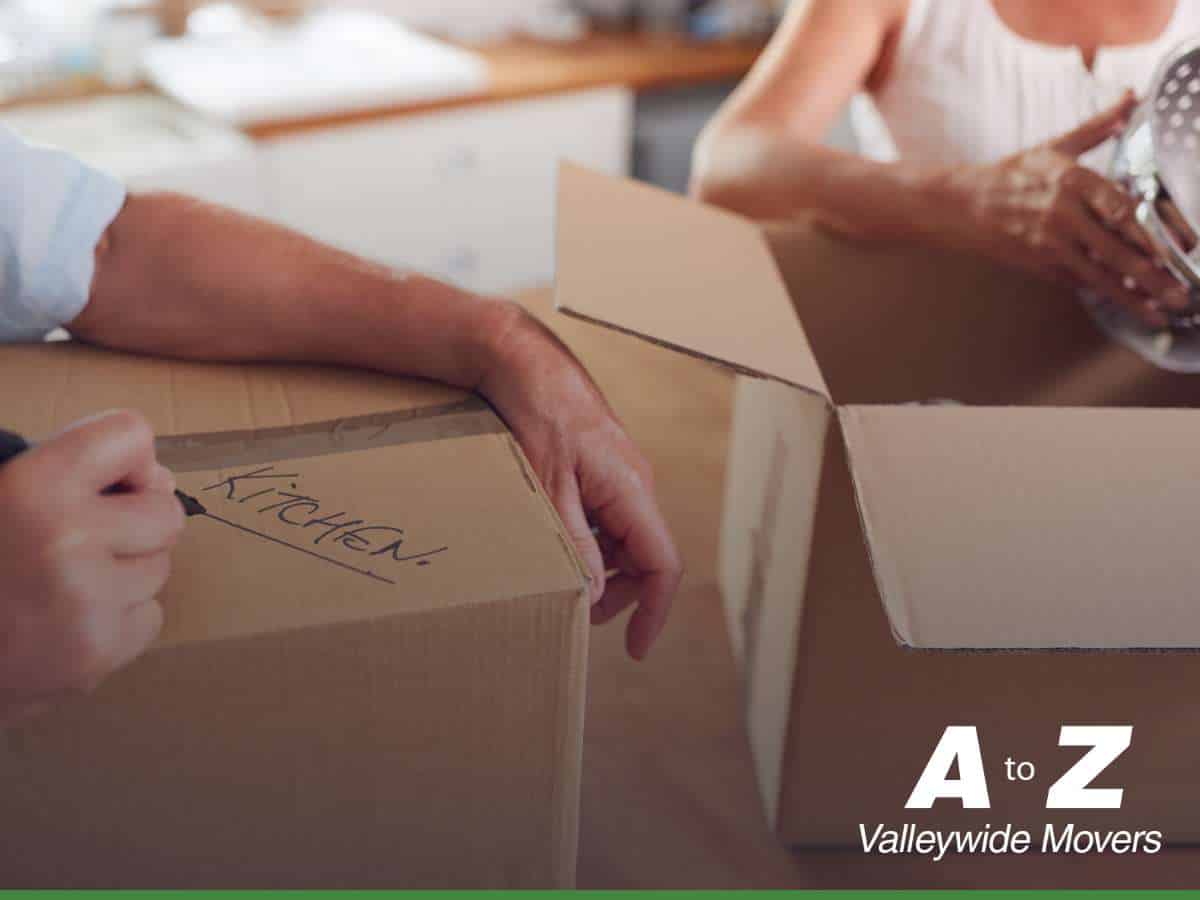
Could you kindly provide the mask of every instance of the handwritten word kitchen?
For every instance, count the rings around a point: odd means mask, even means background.
[[[217,496],[229,503],[252,508],[263,520],[276,521],[287,527],[288,542],[279,541],[277,528],[269,535],[223,519],[216,510],[210,510],[208,516],[240,529],[315,556],[319,554],[309,548],[320,548],[326,551],[340,549],[388,564],[429,565],[432,559],[448,551],[448,547],[414,552],[403,529],[367,521],[343,511],[327,513],[320,499],[300,492],[301,474],[293,472],[277,472],[275,466],[268,466],[228,477],[203,489],[205,496]],[[325,561],[348,567],[331,558],[320,556]],[[364,571],[360,573],[378,577],[373,573]]]

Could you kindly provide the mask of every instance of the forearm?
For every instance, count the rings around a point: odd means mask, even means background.
[[[948,171],[907,163],[881,163],[810,142],[791,141],[757,129],[733,128],[705,136],[697,151],[694,193],[702,200],[759,220],[787,220],[805,212],[841,232],[866,239],[937,241],[945,231],[946,201],[954,175]]]
[[[77,338],[112,348],[184,358],[233,361],[274,360],[344,364],[433,379],[474,389],[486,374],[492,346],[521,313],[510,304],[484,299],[420,276],[397,273],[319,244],[280,227],[174,194],[132,195],[99,247],[91,299],[81,316],[68,327]]]

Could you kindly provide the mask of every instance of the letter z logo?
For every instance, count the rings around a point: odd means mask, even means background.
[[[1090,751],[1050,788],[1047,797],[1046,809],[1120,809],[1123,801],[1123,788],[1104,789],[1088,787],[1095,779],[1129,748],[1132,740],[1133,726],[1065,726],[1061,729],[1059,747],[1092,747]]]

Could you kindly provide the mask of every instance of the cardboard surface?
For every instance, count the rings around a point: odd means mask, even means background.
[[[522,476],[507,435],[486,435],[230,468],[180,476],[180,488],[205,504],[209,515],[192,521],[163,600],[169,618],[163,640],[173,642],[246,636],[276,630],[375,619],[398,614],[487,603],[569,589],[579,574],[557,537],[550,512]],[[210,595],[207,603],[188,603],[199,585]],[[259,591],[258,603],[244,603],[246,589]],[[445,480],[431,480],[429,472],[453,472]],[[508,525],[498,528],[494,511],[501,510]]]
[[[810,224],[772,231],[641,185],[625,184],[566,166],[561,177],[559,309],[793,385],[814,382],[837,404],[848,432],[852,476],[868,521],[882,524],[866,534],[897,633],[911,646],[942,649],[1171,648],[1200,646],[1200,616],[1191,616],[1180,590],[1195,567],[1182,530],[1175,541],[1158,541],[1141,520],[1157,509],[1168,522],[1191,506],[1183,499],[1164,509],[1163,496],[1189,463],[1190,419],[1168,411],[1142,413],[1139,436],[1108,439],[1108,429],[1123,430],[1116,415],[1010,410],[1011,404],[1177,402],[1193,392],[1187,380],[1157,372],[1086,325],[1083,310],[1043,291],[1021,302],[1003,293],[1029,284],[972,264],[941,265],[927,256],[914,271],[912,252],[862,248],[824,236]],[[1125,612],[1127,590],[1166,592],[1156,623],[1134,626]],[[779,337],[799,341],[807,331],[812,340],[792,345],[793,366],[821,365],[829,376],[785,379]],[[1129,511],[1144,537],[1134,553],[1115,553],[1133,537],[1134,526],[1101,516],[1105,502]],[[1140,454],[1157,458],[1157,474],[1112,482]],[[956,403],[939,410],[869,408],[944,400]],[[726,548],[746,540],[744,519],[726,530]],[[761,467],[767,458],[747,449],[739,466]],[[733,303],[726,279],[735,271],[744,288]],[[750,234],[767,241],[775,257],[762,259]],[[822,448],[824,431],[818,426],[800,440]],[[966,590],[979,600],[970,611],[954,598]],[[1028,589],[1034,594],[1023,606],[1002,601]],[[1011,571],[1029,553],[1045,559]],[[778,489],[764,486],[762,496],[772,503]],[[988,404],[987,410],[962,408],[963,403]],[[930,627],[915,632],[917,614]],[[790,298],[781,314],[780,290]],[[1105,377],[1115,397],[1104,397]],[[1047,589],[1059,599],[1047,605]]]
[[[917,857],[868,857],[852,849],[789,851],[766,827],[744,725],[745,707],[717,582],[718,539],[735,389],[753,381],[732,378],[723,370],[626,335],[553,314],[548,293],[534,292],[519,299],[534,313],[545,317],[593,373],[635,440],[654,464],[659,497],[687,564],[685,586],[677,599],[671,625],[645,665],[629,666],[622,629],[593,629],[578,884],[586,889],[761,889],[949,889],[986,885],[1007,889],[1185,888],[1200,884],[1200,850],[1173,847],[1158,855],[1025,856],[1015,866],[1011,857],[956,857],[937,862]],[[874,673],[865,672],[853,698],[872,711],[889,708],[869,696],[879,688]],[[885,626],[883,640],[896,648]],[[846,661],[847,670],[859,663],[854,656]],[[915,654],[899,650],[902,661]],[[886,674],[903,677],[903,668]],[[1187,775],[1180,769],[1167,778]]]
[[[722,552],[722,583],[747,686],[750,733],[768,813],[783,841],[800,846],[856,846],[859,822],[914,821],[948,827],[999,821],[1031,826],[1048,821],[1043,784],[1007,791],[983,814],[945,804],[924,816],[907,814],[902,807],[941,732],[949,724],[970,723],[1048,772],[1064,771],[1078,754],[1057,748],[1057,730],[1063,723],[1133,723],[1136,744],[1108,774],[1128,787],[1123,811],[1069,814],[1082,827],[1160,828],[1171,845],[1200,842],[1200,794],[1186,749],[1200,740],[1200,719],[1179,687],[1200,676],[1198,654],[1102,652],[1200,647],[1200,621],[1190,611],[1196,572],[1187,548],[1195,500],[1187,486],[1194,427],[1188,410],[1200,395],[1194,380],[1157,371],[1096,332],[1075,299],[972,260],[901,248],[855,246],[803,223],[763,231],[808,341],[795,355],[817,361],[839,421],[826,432],[817,413],[796,415],[802,393],[747,375],[739,387]],[[560,262],[560,308],[703,356],[718,355],[671,335],[696,333],[697,308],[728,324],[731,302],[718,273],[731,247],[708,225],[713,214],[681,199],[614,182],[582,191],[564,175],[563,247],[592,247],[591,258],[567,252]],[[738,295],[739,334],[754,334],[778,316],[774,288]],[[641,257],[661,253],[693,263],[685,275],[658,268],[648,292]],[[603,297],[573,295],[584,273],[608,279]],[[659,308],[652,317],[619,298],[652,295]],[[1018,654],[939,652],[939,647],[1026,651]],[[984,756],[992,779],[1003,779],[1003,757]],[[773,368],[738,359],[738,370],[777,375]],[[732,267],[761,265],[735,245]],[[974,407],[907,407],[946,398]],[[609,242],[622,207],[627,210],[621,240]],[[602,214],[589,218],[586,207],[603,194]]]
[[[467,400],[465,392],[429,382],[390,378],[346,369],[265,365],[228,366],[116,355],[80,345],[67,344],[48,349],[41,346],[4,347],[5,377],[2,385],[6,419],[33,437],[46,435],[98,410],[133,407],[145,415],[159,436],[222,434],[353,419],[374,414],[434,409]]]
[[[898,638],[908,646],[945,649],[1029,649],[1031,640],[1050,648],[1194,648],[1200,645],[1200,609],[1187,585],[1200,583],[1200,559],[1189,523],[1196,518],[1197,495],[1187,489],[1195,463],[1193,448],[1200,446],[1200,417],[1191,410],[903,407],[847,407],[840,411],[875,571]]]
[[[836,433],[830,439],[813,534],[812,564],[803,591],[803,624],[797,633],[767,635],[765,640],[798,644],[781,770],[773,775],[782,786],[774,827],[783,843],[804,848],[859,847],[859,823],[906,822],[943,829],[1009,822],[1038,830],[1047,822],[1093,829],[1161,829],[1169,845],[1200,843],[1200,787],[1195,780],[1192,748],[1200,738],[1200,718],[1185,686],[1200,676],[1200,656],[1193,653],[1069,652],[968,652],[916,651],[899,646],[878,592],[862,533],[842,437]],[[1080,758],[1079,750],[1057,747],[1062,724],[1132,724],[1135,742],[1095,785],[1125,787],[1122,810],[1047,812],[1046,788]],[[991,810],[964,810],[955,802],[940,803],[930,811],[906,811],[903,806],[944,729],[953,723],[977,726],[983,746],[985,770],[992,785]],[[1040,775],[1032,784],[1007,783],[1003,761],[1009,756],[1034,762]]]
[[[723,568],[726,582],[740,573],[745,580],[745,592],[726,591],[728,609],[741,608],[732,625],[740,646],[751,746],[765,776],[760,785],[769,819],[776,816],[782,784],[777,775],[783,771],[783,756],[793,689],[791,674],[796,668],[797,641],[778,637],[796,634],[804,616],[803,592],[811,564],[813,520],[817,506],[817,492],[825,459],[825,436],[833,425],[831,410],[820,398],[760,380],[739,393],[738,400],[769,411],[764,430],[751,430],[749,434],[771,434],[765,469],[747,472],[736,459],[730,470],[745,474],[737,481],[750,496],[761,498],[747,505],[757,511],[747,532],[731,515],[722,528]],[[734,452],[758,441],[735,440]]]
[[[680,206],[672,197],[652,188],[631,183],[618,185],[611,179],[568,164],[561,167],[558,224],[556,303],[562,312],[618,327],[638,335],[749,372],[762,374],[823,395],[828,393],[761,232],[742,219],[719,211]],[[689,308],[679,308],[673,298],[688,298]],[[746,303],[753,304],[753,315],[744,315]]]
[[[210,514],[191,520],[174,554],[173,576],[163,596],[168,621],[159,647],[92,696],[1,736],[0,759],[5,845],[0,851],[0,883],[7,887],[552,887],[574,883],[588,622],[583,574],[557,518],[515,443],[489,408],[463,393],[434,385],[335,370],[189,365],[114,355],[71,345],[0,350],[0,402],[7,426],[38,438],[86,414],[117,406],[139,408],[163,435],[162,457],[177,461],[181,488],[202,499]]]

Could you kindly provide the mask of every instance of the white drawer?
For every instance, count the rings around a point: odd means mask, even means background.
[[[300,135],[267,142],[262,149],[274,219],[351,251],[388,264],[419,269],[478,290],[504,291],[551,278],[556,175],[559,162],[566,158],[615,175],[628,171],[632,128],[632,96],[625,90],[600,90],[469,109]]]
[[[488,184],[480,194],[477,221],[485,231],[481,238],[484,261],[483,291],[502,292],[551,282],[554,274],[554,235],[559,163],[568,160],[608,174],[623,175],[630,171],[632,150],[633,96],[625,90],[602,90],[547,99],[536,104],[524,104],[521,125],[506,138],[483,145],[481,170]]]
[[[266,143],[262,151],[268,179],[271,216],[278,221],[340,247],[383,262],[398,263],[414,258],[446,239],[447,209],[461,208],[470,201],[472,161],[468,149],[456,137],[458,130],[438,118],[380,123],[312,133]]]

